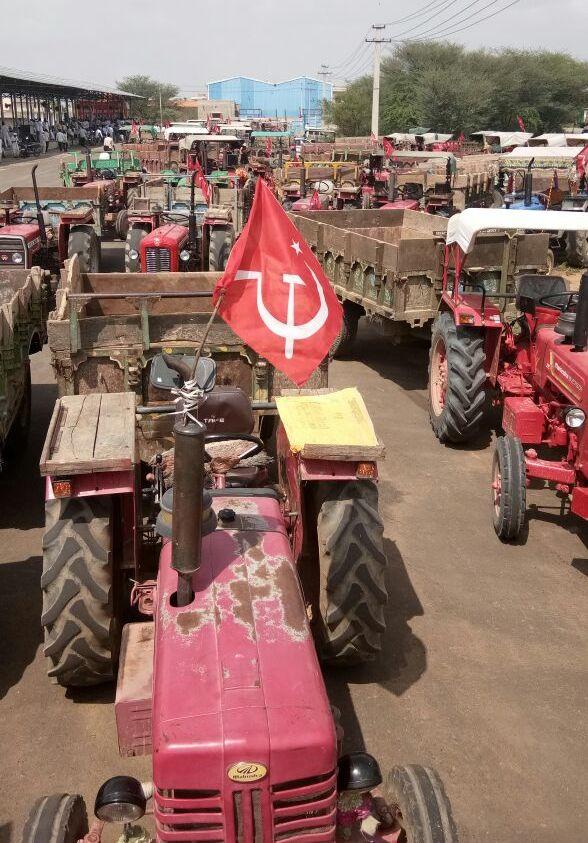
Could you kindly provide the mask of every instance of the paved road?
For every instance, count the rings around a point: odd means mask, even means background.
[[[396,762],[421,762],[439,768],[454,806],[462,843],[555,843],[586,843],[588,820],[584,787],[588,746],[584,696],[588,683],[588,651],[585,623],[588,607],[588,553],[579,522],[560,519],[557,500],[551,493],[534,493],[528,536],[519,546],[502,547],[495,538],[489,520],[490,442],[482,441],[472,448],[452,449],[439,447],[428,427],[426,406],[426,348],[414,344],[395,349],[372,329],[362,327],[353,359],[336,362],[331,373],[334,386],[359,386],[389,454],[381,469],[381,506],[385,521],[391,595],[384,655],[378,666],[326,676],[333,702],[342,709],[347,748],[368,747],[386,769]],[[140,759],[122,762],[117,758],[111,688],[72,696],[46,681],[38,623],[40,600],[38,587],[43,517],[43,492],[36,465],[56,392],[46,351],[34,358],[34,424],[30,447],[22,462],[0,474],[0,740],[5,785],[0,789],[0,843],[18,843],[26,809],[39,792],[79,789],[92,805],[97,783],[117,771],[148,775],[148,765]],[[121,248],[111,247],[108,258],[118,262]]]

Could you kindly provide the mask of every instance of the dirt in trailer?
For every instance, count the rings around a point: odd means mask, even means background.
[[[462,843],[585,843],[588,818],[583,784],[588,750],[584,692],[588,684],[588,652],[585,619],[588,613],[588,533],[578,520],[560,516],[558,499],[551,493],[532,492],[528,536],[520,545],[502,546],[493,533],[490,516],[491,439],[487,438],[465,448],[444,448],[436,442],[427,420],[427,347],[415,344],[394,348],[373,329],[361,325],[353,359],[335,362],[330,383],[336,387],[359,386],[388,452],[380,476],[381,509],[385,522],[391,600],[387,609],[388,628],[382,658],[372,666],[326,674],[332,702],[341,709],[346,749],[365,747],[377,756],[384,770],[396,763],[413,762],[438,767],[452,802]],[[112,687],[71,693],[47,681],[39,626],[43,488],[36,466],[56,393],[47,350],[33,358],[33,425],[30,445],[20,462],[7,466],[0,476],[0,738],[4,782],[0,792],[0,843],[20,843],[22,826],[31,803],[42,793],[80,790],[91,808],[97,787],[108,776],[125,771],[144,779],[150,775],[148,758],[120,760],[117,750]],[[109,247],[109,261],[118,264],[120,245]]]

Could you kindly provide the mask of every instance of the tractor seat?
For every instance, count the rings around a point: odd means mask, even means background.
[[[525,298],[543,307],[560,309],[568,304],[569,296],[564,277],[538,274],[526,274],[519,276],[517,284],[517,293],[516,306],[524,313],[526,309]],[[549,296],[547,303],[540,301]]]
[[[158,354],[152,359],[150,371],[150,381],[155,388],[170,391],[174,388],[179,388],[182,384],[182,376],[168,365],[162,355]],[[210,358],[202,357],[198,362],[195,378],[199,388],[206,393],[213,389],[216,381],[216,362]],[[179,360],[188,370],[193,367],[195,356],[178,355]]]

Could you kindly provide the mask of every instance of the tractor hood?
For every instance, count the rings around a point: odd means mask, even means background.
[[[22,238],[27,244],[31,244],[34,241],[39,238],[40,234],[39,227],[37,222],[14,224],[0,227],[0,240],[6,237],[15,237]]]
[[[549,383],[557,390],[562,393],[569,402],[588,411],[588,395],[586,389],[586,385],[588,381],[588,351],[575,351],[573,345],[562,342],[562,336],[550,328],[545,327],[538,332],[537,343],[537,371],[536,378],[538,386],[542,389]]]
[[[214,839],[251,841],[276,839],[271,834],[334,829],[337,754],[335,730],[278,501],[273,495],[225,494],[214,498],[215,509],[234,510],[233,521],[219,519],[217,530],[203,539],[202,566],[193,579],[194,601],[185,608],[173,607],[178,575],[171,569],[171,541],[163,547],[159,571],[153,682],[153,764],[159,839],[177,839],[164,836],[165,830],[210,828],[212,822],[217,830]]]
[[[177,247],[185,241],[188,236],[188,227],[174,223],[169,223],[155,229],[144,237],[141,244],[143,249],[150,248],[172,248]]]

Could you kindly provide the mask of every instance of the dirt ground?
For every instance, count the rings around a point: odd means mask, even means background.
[[[381,509],[385,522],[391,598],[384,654],[376,666],[326,675],[332,701],[342,710],[346,749],[365,747],[377,756],[384,770],[399,762],[416,762],[438,767],[451,799],[462,843],[586,843],[588,816],[584,789],[588,751],[585,698],[588,685],[588,651],[585,621],[588,611],[588,534],[577,520],[560,514],[560,501],[551,493],[532,493],[528,534],[520,544],[504,547],[495,537],[490,523],[489,478],[492,447],[488,439],[466,448],[444,448],[437,444],[427,421],[426,380],[427,349],[420,344],[394,348],[370,326],[362,326],[353,358],[333,364],[331,385],[360,387],[387,451],[380,482]],[[0,796],[0,843],[18,843],[28,807],[41,792],[80,791],[91,807],[98,784],[118,771],[148,777],[150,768],[146,759],[122,760],[117,757],[112,688],[71,695],[46,680],[39,625],[43,486],[36,466],[56,393],[47,350],[33,358],[33,430],[27,454],[0,474],[0,740],[4,776]],[[105,249],[110,269],[120,264],[120,245]],[[0,172],[0,187],[13,182],[6,167]],[[43,162],[45,183],[54,175],[47,161]]]

